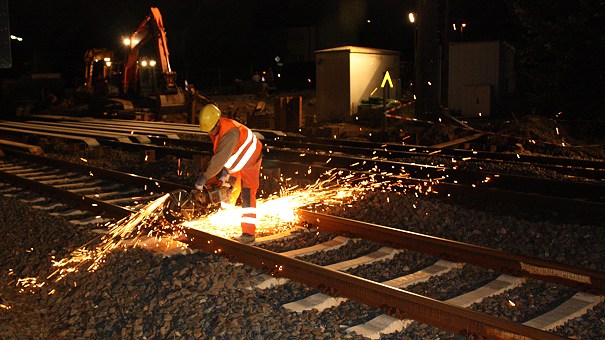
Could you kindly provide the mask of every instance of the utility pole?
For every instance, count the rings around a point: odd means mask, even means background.
[[[11,49],[10,38],[9,23],[8,0],[0,0],[0,69],[8,68],[12,68]]]
[[[415,54],[415,66],[416,88],[416,117],[424,117],[437,114],[439,113],[440,85],[440,54],[437,31],[438,17],[438,0],[418,0],[417,37],[417,44]]]

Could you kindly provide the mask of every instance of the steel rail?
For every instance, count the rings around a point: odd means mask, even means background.
[[[189,240],[188,244],[193,248],[224,256],[233,262],[239,262],[268,272],[275,276],[282,276],[318,288],[327,293],[349,298],[373,307],[380,308],[393,317],[414,319],[461,335],[485,337],[492,339],[564,339],[557,335],[534,328],[425,297],[403,290],[341,272],[329,269],[293,258],[286,257],[270,251],[240,243],[194,229],[186,229]]]
[[[184,190],[190,190],[192,187],[166,181],[155,179],[134,174],[90,166],[85,164],[70,162],[22,152],[13,150],[5,150],[6,155],[13,156],[40,164],[54,166],[69,171],[95,175],[95,177],[121,181],[127,183],[146,186],[148,190],[156,189],[164,191],[169,191],[181,189]]]
[[[445,169],[444,167],[435,165],[421,164],[363,158],[358,156],[341,154],[331,154],[328,149],[325,153],[318,153],[299,144],[297,149],[282,148],[280,147],[264,146],[264,158],[284,158],[288,160],[301,160],[301,158],[308,156],[314,162],[320,163],[325,162],[329,159],[340,166],[345,167],[350,167],[354,164],[359,164],[359,168],[370,169],[379,164],[383,164],[387,167],[390,166],[399,169],[403,167],[412,168],[417,170],[432,169]],[[152,137],[151,139],[153,143],[158,144],[170,145],[195,149],[205,149],[210,142],[186,140],[181,139],[177,140],[164,138]],[[306,156],[301,156],[302,153]]]
[[[470,198],[479,201],[491,200],[495,202],[512,204],[520,211],[528,213],[550,213],[555,209],[558,217],[573,222],[591,224],[605,219],[605,203],[574,199],[562,198],[545,194],[534,194],[498,189],[489,183],[472,187],[467,185],[450,183],[440,181],[431,183],[435,192],[437,192],[439,197],[454,203],[463,196],[467,202]],[[376,171],[369,166],[362,166],[357,170],[351,169],[349,165],[353,162],[359,162],[359,159],[348,159],[346,164],[336,164],[332,161],[328,162],[329,156],[322,155],[320,159],[310,154],[305,157],[301,157],[299,152],[285,150],[267,149],[263,162],[263,168],[278,167],[285,169],[291,169],[291,174],[306,172],[306,168],[311,167],[324,170],[341,166],[348,172]],[[131,150],[152,150],[159,156],[169,154],[187,158],[195,154],[209,157],[211,150],[211,143],[176,140],[179,145],[197,146],[203,150],[186,150],[179,148],[147,144],[131,143],[122,143],[106,140],[99,141],[107,146],[125,148]],[[419,183],[419,179],[403,179],[399,176],[392,176],[375,174],[376,178],[414,183]],[[499,179],[521,188],[524,184],[531,185],[518,176],[518,183],[508,177]],[[593,188],[584,186],[583,194],[597,194]],[[320,173],[316,170],[312,176],[306,174],[305,178],[313,180],[319,178]],[[116,175],[110,171],[95,168],[97,173],[108,172],[109,177]],[[565,187],[559,183],[551,182],[551,187]],[[567,192],[576,192],[573,187],[566,187]],[[191,188],[182,187],[170,187],[170,190]],[[136,179],[136,175],[128,175],[132,180]],[[284,161],[280,156],[287,157]],[[53,162],[46,157],[47,162]],[[301,161],[309,162],[303,165]],[[426,177],[423,181],[427,181]]]
[[[132,138],[142,143],[149,142],[149,140],[146,136],[121,133],[113,133],[98,131],[86,131],[82,129],[72,128],[61,128],[44,124],[20,123],[21,122],[0,121],[0,126],[5,127],[19,128],[24,129],[38,131],[48,133],[54,133],[58,132],[61,133],[93,138],[104,138],[113,139],[124,142],[133,142]]]
[[[556,262],[533,257],[508,253],[498,250],[475,245],[378,225],[299,209],[300,220],[317,227],[321,230],[349,234],[381,243],[390,244],[400,248],[410,249],[449,260],[463,262],[516,275],[521,275],[536,278],[540,280],[557,283],[594,292],[601,295],[605,294],[605,272],[580,268]]]
[[[561,198],[552,196],[526,193],[500,189],[481,185],[473,187],[466,185],[443,182],[432,182],[432,186],[438,197],[454,203],[464,197],[466,202],[472,199],[483,202],[490,201],[512,204],[521,212],[532,213],[550,213],[555,209],[559,219],[564,219],[572,222],[591,224],[605,219],[605,203],[574,199]],[[304,173],[307,179],[316,180],[321,176],[320,172],[334,168],[338,165],[327,161],[330,157],[322,156],[321,162],[310,162],[312,157],[300,157],[299,152],[288,152],[289,158],[285,161],[280,159],[276,152],[269,149],[263,160],[263,168],[270,168],[279,167],[292,175]],[[204,148],[203,150],[186,150],[179,148],[146,144],[130,143],[122,143],[106,140],[100,140],[103,145],[141,151],[146,150],[152,150],[158,155],[165,155],[169,154],[184,158],[188,158],[195,154],[209,157],[211,150],[211,143],[196,143],[180,140],[179,144],[184,143],[190,147],[197,145]],[[373,176],[387,180],[400,181],[412,184],[418,184],[422,180],[410,178],[405,179],[398,176],[380,175],[374,172]],[[350,169],[342,169],[346,172],[364,172],[364,170],[354,170]],[[308,174],[308,168],[321,169],[312,173]],[[301,160],[305,160],[309,163],[302,164]],[[189,189],[180,187],[175,189]],[[110,177],[114,175],[110,173]]]
[[[377,142],[321,138],[315,138],[295,136],[278,137],[280,140],[287,141],[307,143],[316,143],[328,145],[339,145],[353,147],[358,147],[384,150],[389,151],[408,152],[412,155],[425,155],[433,153],[449,156],[471,157],[485,159],[495,159],[505,161],[524,162],[532,164],[570,166],[589,168],[600,170],[605,170],[605,162],[580,159],[574,159],[559,157],[552,157],[540,155],[531,155],[511,153],[504,153],[480,151],[460,149],[452,149],[434,148],[429,146],[425,146],[405,144],[398,144],[390,142],[381,143]],[[417,151],[422,149],[422,153]]]
[[[95,131],[100,131],[116,133],[126,133],[130,135],[144,136],[148,138],[142,140],[149,143],[148,137],[155,136],[160,136],[165,138],[178,139],[178,135],[175,133],[169,133],[158,128],[150,130],[146,129],[138,129],[113,123],[110,120],[105,123],[89,122],[83,121],[77,122],[73,121],[67,122],[53,122],[30,120],[28,120],[24,123],[47,125],[55,126],[58,128],[77,128]]]
[[[582,197],[584,201],[593,202],[605,202],[605,185],[579,182],[568,182],[544,179],[527,176],[458,170],[443,166],[394,161],[381,159],[370,159],[357,156],[331,153],[319,153],[311,149],[285,149],[277,147],[265,146],[264,151],[264,158],[292,162],[298,162],[305,160],[312,164],[327,164],[349,170],[360,171],[373,171],[377,173],[405,173],[419,179],[443,178],[439,182],[456,183],[478,187],[495,188],[511,191],[528,192],[547,196],[568,198],[570,194],[574,197]],[[152,138],[152,143],[165,143],[171,145],[196,149],[207,149],[210,142],[204,142],[185,140],[172,140],[161,138]],[[380,149],[377,154],[385,153]]]
[[[456,183],[486,188],[495,188],[503,190],[534,193],[547,196],[566,198],[571,194],[575,197],[583,197],[585,201],[600,202],[605,202],[605,185],[576,182],[565,182],[518,175],[475,172],[474,171],[456,170],[441,166],[425,165],[383,160],[366,159],[358,157],[332,154],[316,154],[311,151],[305,152],[272,148],[267,148],[265,156],[290,161],[299,161],[305,157],[315,162],[328,164],[336,167],[340,167],[350,170],[371,170],[377,173],[391,173],[396,174],[403,171],[419,179],[429,179],[442,178],[439,183]],[[301,157],[302,152],[305,156]]]
[[[519,197],[523,201],[530,201],[528,207],[532,207],[534,200],[541,199],[536,206],[549,207],[560,206],[581,217],[581,221],[594,221],[593,216],[605,216],[605,185],[582,183],[563,182],[522,176],[484,173],[484,174],[446,169],[442,167],[422,166],[418,165],[416,172],[411,174],[416,180],[431,181],[431,185],[444,189],[449,193],[461,193],[494,198],[496,203],[505,200],[515,202]],[[370,160],[354,157],[331,155],[319,155],[309,152],[304,157],[300,157],[300,151],[284,150],[269,148],[265,154],[265,159],[277,159],[288,162],[299,162],[306,158],[315,165],[338,167],[348,171],[371,171],[375,173],[396,178],[397,173],[404,168],[409,170],[410,164],[391,161]],[[501,197],[493,196],[495,192],[501,192]],[[575,213],[579,211],[581,215]]]
[[[21,138],[26,135],[29,136],[35,136],[50,137],[68,140],[73,141],[81,142],[85,144],[90,147],[95,147],[100,145],[96,138],[79,136],[68,134],[62,134],[50,132],[38,131],[31,130],[19,128],[13,128],[0,126],[0,131],[14,135],[15,135]]]
[[[0,178],[8,181],[18,186],[29,189],[36,192],[41,192],[59,201],[64,202],[87,211],[95,212],[105,217],[114,218],[121,218],[129,215],[135,211],[116,205],[107,203],[99,199],[92,198],[48,185],[12,174],[0,170]]]
[[[306,137],[302,136],[289,136],[279,131],[252,129],[266,136],[262,141],[267,145],[285,147],[294,147],[298,144],[303,143],[316,150],[333,151],[371,155],[375,153],[384,157],[405,157],[436,155],[446,157],[470,157],[476,160],[482,160],[490,162],[503,162],[529,164],[537,164],[541,166],[563,174],[583,176],[589,178],[602,179],[605,168],[605,162],[601,161],[537,155],[532,155],[513,153],[492,152],[476,150],[439,148],[390,142],[378,142]],[[170,138],[169,133],[175,134],[179,133],[204,135],[195,125],[191,124],[122,120],[78,119],[71,117],[61,117],[42,115],[35,115],[31,118],[49,121],[66,121],[89,126],[101,126],[105,130],[116,129],[120,132],[127,128],[131,133],[146,135],[150,137],[163,134]],[[156,133],[152,131],[159,131],[162,133]]]
[[[500,175],[487,173],[483,174],[459,170],[455,171],[442,167],[390,161],[369,159],[331,154],[318,154],[311,151],[304,154],[313,164],[331,161],[332,165],[352,170],[365,171],[390,172],[394,173],[404,171],[418,178],[430,178],[433,171],[432,176],[446,176],[441,182],[454,182],[479,187],[498,188],[513,191],[527,192],[529,190],[542,195],[567,198],[570,193],[584,198],[583,202],[603,202],[605,198],[602,194],[604,187],[586,183],[571,183],[548,180],[538,180],[531,177],[501,174]],[[106,140],[101,142],[107,145],[130,145],[129,149],[152,149],[159,155],[170,153],[183,157],[189,156],[195,153],[204,155],[211,149],[210,142],[200,142],[151,137],[156,143],[160,142],[193,148],[197,151],[187,151],[156,146],[144,146],[137,143],[122,143]],[[300,161],[302,157],[300,151],[278,149],[273,147],[266,147],[265,158],[291,161]],[[487,176],[490,180],[485,182]]]
[[[12,150],[5,150],[6,155],[16,156],[19,159],[30,161],[38,165],[51,166],[71,172],[77,172],[88,175],[92,174],[96,177],[126,183],[133,185],[143,185],[147,191],[159,190],[165,192],[179,189],[186,190],[190,190],[190,187],[179,184],[122,172],[94,167],[87,165],[69,162],[21,152]],[[65,202],[85,210],[95,212],[107,217],[117,217],[121,218],[126,216],[133,212],[133,210],[116,205],[104,202],[103,200],[93,198],[80,194],[61,189],[0,170],[0,177],[17,185],[31,190],[37,192],[42,192],[50,196],[59,201]]]

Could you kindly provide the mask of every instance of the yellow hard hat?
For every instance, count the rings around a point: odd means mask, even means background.
[[[199,113],[199,126],[201,131],[205,132],[209,132],[214,128],[218,121],[221,116],[221,111],[216,105],[212,104],[208,104],[201,109]]]

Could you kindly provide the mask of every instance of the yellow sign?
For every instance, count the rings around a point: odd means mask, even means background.
[[[390,75],[388,71],[387,70],[381,84],[381,88],[384,88],[386,82],[388,81],[390,89],[391,88],[393,88],[393,83],[391,79]]]

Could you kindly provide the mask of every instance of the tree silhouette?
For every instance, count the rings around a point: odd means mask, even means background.
[[[519,114],[534,113],[552,115],[562,111],[570,118],[592,118],[602,113],[605,108],[605,28],[603,24],[605,17],[605,0],[578,0],[574,1],[550,0],[510,0],[509,4],[518,24],[519,37],[510,43],[516,54],[518,65],[518,74]]]

